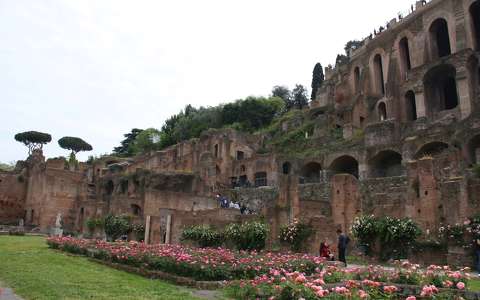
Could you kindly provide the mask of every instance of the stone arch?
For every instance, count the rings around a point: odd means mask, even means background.
[[[305,183],[315,183],[320,182],[321,171],[322,169],[321,164],[320,164],[316,162],[309,162],[302,167],[301,171],[301,175]]]
[[[131,207],[131,213],[135,216],[141,216],[141,214],[142,210],[140,206],[136,204],[131,204],[130,209]]]
[[[469,10],[469,12],[471,20],[471,25],[473,40],[473,46],[475,50],[480,50],[480,1],[475,1],[470,5]]]
[[[292,167],[290,162],[287,161],[282,164],[282,173],[285,175],[289,175],[291,172]]]
[[[432,22],[429,27],[429,33],[430,49],[432,58],[444,57],[452,54],[452,44],[450,38],[449,28],[447,20],[445,18],[439,17]]]
[[[377,109],[379,121],[386,121],[388,116],[387,113],[387,108],[385,102],[384,103],[383,101],[378,104]]]
[[[385,90],[384,69],[384,64],[383,59],[381,54],[375,54],[373,58],[373,80],[375,87],[374,89],[376,93],[377,93],[383,96],[385,95]]]
[[[454,66],[446,64],[442,64],[431,69],[425,74],[423,81],[424,84],[426,108],[428,112],[433,113],[445,110],[449,110],[458,107],[459,101],[456,79],[456,70]]]
[[[349,174],[357,178],[359,177],[359,164],[357,160],[353,157],[349,155],[344,155],[335,159],[330,165],[329,170],[334,174]]]
[[[369,176],[374,178],[389,177],[394,177],[403,175],[404,171],[402,164],[403,159],[401,154],[395,151],[389,150],[381,151],[371,158],[368,165],[369,169]]]
[[[416,151],[415,158],[419,159],[425,156],[433,156],[431,157],[437,156],[441,154],[449,148],[449,144],[442,142],[438,141],[434,141],[423,145]]]
[[[400,60],[399,58],[400,64],[400,69],[402,73],[402,78],[406,79],[406,73],[412,68],[411,57],[410,47],[410,43],[409,39],[405,36],[399,40],[398,45]]]
[[[406,120],[409,121],[414,121],[418,119],[416,104],[416,97],[414,91],[410,90],[408,91],[407,91],[404,97],[405,108],[405,112]]]
[[[361,70],[359,66],[355,66],[353,69],[353,88],[354,94],[358,94],[361,93]]]

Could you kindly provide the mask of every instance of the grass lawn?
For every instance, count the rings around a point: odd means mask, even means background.
[[[13,289],[18,295],[27,299],[166,299],[183,299],[187,300],[200,299],[193,296],[190,290],[157,280],[150,280],[140,276],[120,271],[89,261],[85,258],[68,256],[66,254],[48,249],[44,238],[38,237],[22,237],[0,236],[0,281]]]

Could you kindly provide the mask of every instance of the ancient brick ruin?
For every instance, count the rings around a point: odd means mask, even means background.
[[[53,228],[57,214],[62,213],[65,229],[72,232],[86,232],[85,220],[110,214],[128,213],[147,226],[149,242],[177,243],[183,226],[202,223],[220,226],[262,215],[269,224],[273,242],[280,227],[294,218],[301,218],[315,227],[316,235],[311,248],[316,249],[319,239],[326,237],[333,239],[336,228],[348,229],[355,216],[362,214],[388,215],[413,218],[424,228],[433,232],[442,224],[453,224],[480,211],[480,180],[472,173],[472,166],[480,163],[480,0],[434,0],[428,3],[419,2],[410,14],[390,22],[387,29],[364,40],[363,45],[350,53],[349,62],[326,70],[326,80],[302,118],[315,122],[314,130],[309,137],[320,151],[315,157],[301,158],[264,150],[266,136],[245,134],[231,130],[210,130],[197,139],[184,142],[161,151],[127,159],[107,157],[71,170],[63,159],[45,159],[40,152],[36,152],[12,172],[0,173],[0,223],[14,223],[23,217],[26,225],[47,233]],[[238,209],[221,209],[215,196],[219,192],[255,211],[253,215],[242,214]],[[343,147],[329,147],[331,130],[340,133]],[[298,124],[281,124],[285,131]]]

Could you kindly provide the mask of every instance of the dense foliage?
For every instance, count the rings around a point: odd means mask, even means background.
[[[50,134],[34,131],[27,131],[29,132],[25,132],[19,133],[14,136],[15,140],[24,144],[29,150],[29,156],[34,150],[41,149],[42,149],[44,145],[50,142],[52,138]]]
[[[398,258],[405,258],[409,249],[413,246],[416,240],[422,233],[421,229],[419,227],[413,220],[408,218],[400,219],[389,217],[376,218],[373,216],[363,216],[356,219],[352,226],[351,231],[353,235],[359,242],[369,250],[374,243],[379,242],[381,249],[381,255],[383,259]]]
[[[324,80],[325,79],[322,65],[319,63],[317,63],[314,68],[312,78],[311,88],[312,88],[311,96],[311,100],[315,100],[317,91],[322,85]]]
[[[184,229],[182,233],[182,240],[186,240],[195,242],[198,246],[202,248],[209,247],[216,247],[220,246],[223,242],[223,234],[215,229],[208,225],[198,225],[196,226],[192,226]]]
[[[116,240],[129,233],[131,229],[130,223],[131,219],[130,217],[125,215],[116,216],[111,214],[106,216],[104,222],[104,226],[105,232],[107,236],[110,240]]]
[[[302,251],[306,245],[307,240],[314,234],[313,227],[309,225],[302,222],[298,220],[293,220],[293,222],[281,228],[280,239],[281,242],[289,245],[292,251],[297,252]]]
[[[75,155],[76,153],[86,151],[90,151],[93,149],[91,145],[86,142],[82,139],[77,137],[70,137],[66,136],[68,137],[63,137],[60,139],[58,141],[59,146],[64,149],[69,150]]]
[[[125,134],[124,135],[125,139],[121,141],[121,145],[113,149],[113,154],[118,156],[127,157],[135,155],[134,150],[133,144],[135,141],[138,135],[143,131],[142,129],[134,128],[129,133]]]
[[[241,224],[232,223],[226,226],[224,230],[218,230],[208,225],[199,225],[185,228],[182,233],[182,239],[195,242],[200,247],[217,247],[226,244],[232,245],[239,250],[261,250],[265,248],[265,245],[268,234],[268,227],[265,223],[257,221],[252,221]]]
[[[89,233],[93,233],[96,229],[100,229],[104,227],[105,221],[104,219],[96,218],[91,218],[86,221],[86,225],[89,231]]]
[[[15,165],[13,164],[1,163],[0,161],[0,171],[11,171],[15,169]]]

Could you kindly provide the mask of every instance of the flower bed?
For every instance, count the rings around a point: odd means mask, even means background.
[[[269,273],[251,280],[233,281],[228,288],[228,294],[236,299],[359,299],[405,299],[409,300],[422,299],[464,299],[459,297],[469,298],[465,288],[468,277],[466,270],[453,271],[447,267],[431,266],[425,270],[419,269],[418,265],[404,263],[391,270],[378,266],[370,266],[365,268],[349,269],[342,269],[331,266],[308,276],[300,272],[292,272],[272,269]],[[476,299],[477,295],[473,294],[472,298]]]
[[[406,262],[399,263],[393,268],[373,266],[351,269],[347,269],[326,264],[323,259],[310,255],[233,251],[221,248],[210,248],[204,249],[184,247],[177,245],[147,245],[136,242],[118,242],[110,243],[102,241],[79,239],[64,237],[62,238],[50,238],[46,241],[51,248],[92,257],[110,263],[134,267],[138,270],[146,270],[159,271],[178,276],[187,277],[199,281],[231,281],[227,289],[231,297],[238,299],[346,299],[406,299],[410,300],[431,298],[438,299],[457,299],[457,294],[467,298],[466,283],[469,279],[467,269],[452,270],[448,267],[432,266],[426,269],[421,269],[416,265]]]
[[[52,248],[61,250],[76,254],[91,256],[97,259],[143,268],[160,271],[201,281],[212,281],[242,279],[252,279],[267,273],[273,268],[281,268],[292,271],[298,271],[308,274],[313,274],[317,269],[322,268],[323,259],[315,256],[296,254],[278,254],[258,252],[233,251],[221,248],[208,248],[204,249],[183,247],[179,245],[147,245],[136,242],[116,242],[112,243],[95,240],[78,239],[67,237],[47,239],[48,245]]]

